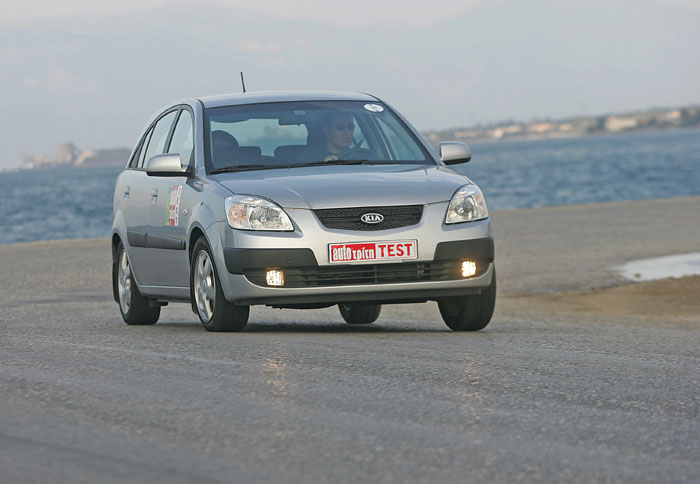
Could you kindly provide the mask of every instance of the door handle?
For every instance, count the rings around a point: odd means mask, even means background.
[[[158,196],[158,189],[154,187],[152,190],[151,194],[152,198],[152,202],[156,203]]]
[[[124,188],[124,192],[123,192],[125,201],[126,200],[128,200],[130,193],[130,185],[126,185]]]

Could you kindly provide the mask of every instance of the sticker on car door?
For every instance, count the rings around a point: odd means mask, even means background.
[[[168,197],[167,210],[167,225],[174,226],[179,226],[179,221],[180,201],[182,189],[182,185],[175,185],[170,188]]]

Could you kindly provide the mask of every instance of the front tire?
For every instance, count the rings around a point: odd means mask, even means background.
[[[190,286],[193,300],[201,323],[206,330],[214,332],[233,332],[242,331],[247,323],[249,315],[249,306],[234,305],[226,300],[219,279],[209,245],[203,236],[195,242],[191,263]]]
[[[494,268],[491,284],[479,294],[443,298],[437,302],[443,319],[447,326],[454,331],[477,331],[486,327],[490,321],[495,307],[496,291],[496,273]]]
[[[120,242],[117,248],[117,262],[113,267],[113,282],[118,300],[121,315],[126,324],[131,325],[150,325],[154,324],[158,321],[160,314],[160,306],[150,304],[149,299],[140,294],[134,278],[127,252],[121,242]]]
[[[342,318],[349,324],[371,324],[378,319],[381,309],[381,304],[341,303],[338,305]]]

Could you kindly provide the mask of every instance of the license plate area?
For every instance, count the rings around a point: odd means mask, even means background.
[[[350,263],[372,263],[388,261],[399,261],[417,259],[417,240],[402,240],[400,241],[364,242],[354,243],[339,243],[329,244],[328,248],[329,254],[329,261],[331,264]]]

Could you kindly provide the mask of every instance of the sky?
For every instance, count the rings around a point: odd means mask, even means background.
[[[132,147],[147,118],[166,103],[182,98],[239,91],[238,71],[244,70],[248,90],[295,89],[351,90],[374,93],[391,103],[421,130],[440,129],[509,120],[521,121],[700,103],[700,0],[434,0],[430,2],[359,0],[341,2],[332,0],[168,2],[153,0],[102,2],[79,0],[0,1],[0,97],[4,116],[0,117],[0,168],[18,164],[22,154],[52,154],[59,143],[72,140],[82,149]]]

